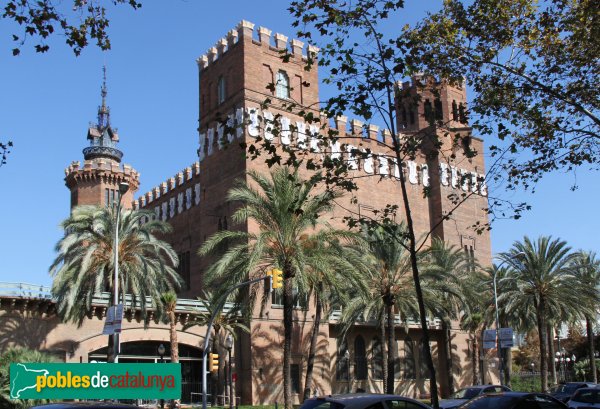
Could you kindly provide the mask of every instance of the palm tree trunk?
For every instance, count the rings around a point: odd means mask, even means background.
[[[292,401],[291,380],[291,348],[293,324],[293,280],[289,273],[289,269],[284,269],[284,275],[283,298],[284,337],[283,360],[283,381],[284,403],[285,409],[292,409],[293,407]]]
[[[424,346],[423,350],[430,375],[430,384],[431,404],[434,409],[439,409],[439,404],[436,372],[431,351],[430,344],[429,329],[427,323],[427,317],[424,303],[424,299],[420,281],[419,272],[417,262],[417,255],[414,231],[409,226],[410,248],[410,254],[413,276],[419,309],[421,326],[423,333],[423,340]]]
[[[555,355],[554,346],[554,341],[553,343],[554,335],[554,330],[553,325],[549,324],[547,326],[548,354],[548,358],[547,356],[548,363],[550,370],[550,375],[552,378],[553,383],[555,386],[558,382],[557,379],[556,366],[554,363],[554,353]]]
[[[394,360],[395,356],[394,351],[395,334],[394,325],[393,300],[391,300],[391,295],[387,294],[388,299],[386,303],[387,325],[387,377],[386,390],[385,388],[387,394],[394,394],[394,381],[395,375]]]
[[[504,370],[505,375],[504,384],[510,388],[512,387],[511,384],[512,362],[512,353],[511,348],[505,348],[504,351],[504,358],[503,360],[505,368],[505,372]]]
[[[589,369],[592,377],[591,380],[595,383],[597,383],[597,378],[595,358],[594,354],[595,350],[594,341],[593,325],[592,320],[589,316],[586,316],[586,326],[588,349],[588,355],[590,363]]]
[[[317,292],[316,297],[316,308],[314,322],[312,331],[308,357],[303,400],[309,399],[311,394],[313,371],[315,358],[321,319],[322,307],[322,302],[321,298]]]
[[[443,319],[441,324],[443,337],[444,337],[444,347],[446,366],[446,373],[448,385],[448,393],[450,394],[454,393],[453,363],[452,356],[452,343],[451,338],[450,327],[445,319]]]
[[[545,303],[543,298],[539,300],[536,306],[537,321],[538,329],[538,334],[540,342],[540,362],[541,384],[541,388],[543,393],[548,393],[548,379],[547,356],[547,349],[546,326]]]
[[[176,324],[176,317],[174,307],[168,313],[169,317],[170,331],[170,339],[171,363],[178,363],[179,361],[178,341],[177,337]],[[172,401],[171,407],[176,408],[180,406],[180,399],[176,399]]]
[[[423,332],[423,337],[425,358],[430,374],[430,382],[431,406],[435,409],[439,409],[439,403],[436,373],[431,352],[429,330],[427,323],[427,318],[420,278],[417,260],[417,240],[415,234],[415,230],[410,202],[408,192],[405,172],[401,170],[399,175],[403,207],[407,226],[408,240],[408,250],[410,255],[411,267],[419,311],[421,328]],[[395,155],[398,166],[402,165],[403,161],[394,125],[391,128]],[[391,114],[390,123],[393,124],[393,117]],[[388,92],[388,99],[390,97]]]
[[[380,334],[382,342],[381,343],[381,356],[382,370],[382,374],[384,389],[387,384],[388,374],[388,369],[386,364],[385,366],[385,362],[387,362],[387,350],[386,343],[382,341],[386,339],[386,327],[385,312],[382,312],[382,316],[380,322]]]
[[[472,358],[473,374],[472,384],[477,385],[481,383],[480,379],[479,368],[480,368],[479,361],[479,348],[478,335],[475,331],[473,338]]]

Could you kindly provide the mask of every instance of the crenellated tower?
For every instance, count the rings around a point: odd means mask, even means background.
[[[117,147],[119,140],[117,129],[112,127],[110,120],[110,110],[106,103],[107,90],[106,83],[106,70],[104,66],[103,73],[103,83],[101,89],[102,102],[98,109],[97,124],[91,124],[86,135],[90,145],[83,149],[84,163],[82,168],[79,161],[74,161],[65,171],[65,182],[71,193],[71,208],[80,205],[109,205],[119,199],[119,183],[129,183],[129,189],[125,195],[122,205],[126,208],[131,208],[134,195],[139,186],[139,175],[130,165],[120,165],[123,154]]]

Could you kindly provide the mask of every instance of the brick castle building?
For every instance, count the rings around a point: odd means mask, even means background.
[[[313,136],[319,128],[282,107],[292,100],[319,116],[319,92],[318,69],[304,70],[308,53],[318,58],[318,49],[286,37],[244,20],[197,60],[199,72],[199,161],[179,171],[149,191],[134,196],[139,185],[139,174],[128,165],[120,165],[122,154],[117,148],[118,135],[111,126],[104,85],[97,124],[88,130],[89,147],[84,149],[84,163],[74,162],[67,168],[65,182],[71,193],[71,207],[86,204],[108,205],[118,198],[118,184],[125,181],[131,186],[124,201],[134,208],[151,210],[156,218],[169,222],[174,231],[166,238],[180,256],[179,272],[187,285],[180,295],[178,317],[183,325],[197,305],[190,300],[203,292],[203,273],[209,262],[198,256],[197,251],[207,237],[222,229],[256,230],[252,223],[232,226],[231,215],[235,209],[225,199],[228,190],[251,169],[267,173],[269,168],[262,158],[251,160],[240,146],[242,142],[249,144],[259,136],[276,144],[312,150],[317,155],[335,155],[346,160],[358,186],[353,201],[348,194],[327,221],[335,227],[343,227],[342,219],[349,210],[359,214],[383,208],[386,204],[401,204],[399,172],[405,173],[417,236],[429,232],[464,250],[472,258],[487,266],[491,261],[490,233],[476,235],[470,228],[475,222],[488,223],[483,142],[475,137],[463,138],[479,155],[467,159],[456,146],[453,135],[471,135],[463,120],[466,95],[465,88],[440,85],[440,93],[434,93],[417,86],[422,77],[399,85],[405,96],[421,95],[418,105],[398,100],[398,126],[405,134],[436,132],[443,142],[441,150],[452,154],[435,156],[422,154],[398,164],[389,150],[390,132],[375,125],[339,117],[331,125],[339,132],[339,142],[322,147]],[[335,393],[350,390],[383,391],[380,363],[376,355],[381,347],[378,329],[370,322],[358,323],[350,332],[344,344],[337,340],[339,311],[335,311],[321,323],[313,383],[321,393]],[[234,345],[234,365],[236,394],[242,402],[255,404],[282,401],[281,369],[283,332],[280,297],[275,293],[264,312],[257,309],[251,321],[249,334],[240,334]],[[98,309],[79,330],[57,321],[50,299],[28,317],[47,326],[31,342],[36,348],[63,352],[65,361],[86,362],[106,355],[106,336],[100,336],[106,305],[99,298]],[[421,353],[421,328],[412,319],[396,329],[398,365],[396,392],[417,398],[428,391],[428,377]],[[155,359],[156,344],[168,341],[168,332],[163,324],[154,321],[147,330],[131,316],[123,328],[121,361]],[[314,307],[310,301],[295,310],[292,376],[296,399],[301,400],[310,333],[313,327]],[[198,390],[200,347],[205,328],[183,331],[180,326],[179,336],[184,364],[184,382],[189,382],[184,399],[194,399],[190,392]],[[454,324],[450,329],[455,385],[470,384],[470,338]],[[445,348],[439,319],[431,319],[430,323],[432,348],[442,393],[447,394],[449,382],[445,375],[448,363],[442,358]],[[29,308],[11,309],[3,298],[0,319],[5,324]],[[465,202],[453,211],[452,196],[465,195]],[[444,121],[444,128],[430,126],[430,114]],[[291,50],[290,62],[282,62],[281,49]],[[355,149],[369,150],[371,155],[359,158]],[[269,119],[277,119],[278,132],[273,132]],[[488,381],[492,375],[491,365],[484,368]],[[266,98],[272,101],[267,109],[260,109]],[[428,188],[429,195],[423,196],[423,188]]]

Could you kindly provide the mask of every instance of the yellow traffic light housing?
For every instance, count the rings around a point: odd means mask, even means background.
[[[219,355],[215,353],[210,353],[209,356],[210,370],[211,372],[215,372],[218,371],[219,365]]]
[[[267,275],[270,276],[271,289],[275,289],[280,288],[283,286],[283,273],[281,270],[277,269],[271,269],[266,272]]]
[[[283,273],[281,270],[277,269],[273,269],[272,271],[273,275],[272,280],[272,288],[274,289],[281,288],[283,285]]]

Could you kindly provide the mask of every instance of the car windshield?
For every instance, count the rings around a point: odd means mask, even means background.
[[[515,402],[519,399],[518,397],[501,395],[495,395],[491,396],[483,396],[479,398],[466,403],[459,408],[478,409],[502,409],[512,407]]]
[[[338,403],[334,402],[330,402],[323,399],[309,399],[304,402],[300,408],[301,409],[343,409],[345,405]]]
[[[600,395],[598,390],[580,390],[572,397],[571,401],[573,401],[585,403],[600,403]]]
[[[479,388],[466,388],[459,390],[452,395],[451,394],[451,399],[471,399],[476,396],[480,394],[481,389]]]

